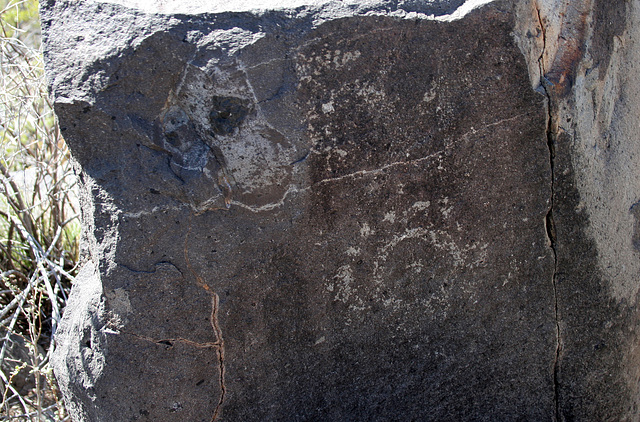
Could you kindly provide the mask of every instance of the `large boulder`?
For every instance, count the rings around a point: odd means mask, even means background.
[[[640,156],[638,148],[640,1],[480,0],[396,1],[264,0],[252,2],[47,0],[41,3],[46,65],[60,128],[76,160],[81,188],[85,261],[55,340],[54,369],[74,421],[140,421],[638,420],[640,366],[637,301],[640,271]]]

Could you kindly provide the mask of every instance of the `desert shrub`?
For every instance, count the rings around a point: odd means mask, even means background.
[[[0,0],[0,290],[0,395],[0,420],[65,420],[65,415],[49,365],[50,356],[55,347],[54,337],[75,273],[78,260],[78,236],[79,228],[73,170],[68,151],[57,125],[47,93],[43,67],[37,0]]]

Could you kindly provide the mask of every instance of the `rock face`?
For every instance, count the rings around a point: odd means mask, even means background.
[[[55,372],[75,421],[139,421],[639,420],[638,288],[640,241],[638,125],[639,2],[534,0],[510,1],[297,1],[217,2],[47,0],[41,5],[47,70],[61,130],[77,162],[81,185],[86,261],[56,337]]]

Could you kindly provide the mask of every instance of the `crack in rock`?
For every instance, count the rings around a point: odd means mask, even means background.
[[[555,322],[556,328],[556,343],[554,360],[553,365],[553,397],[555,408],[555,421],[560,421],[559,378],[561,347],[561,331],[559,317],[558,300],[557,281],[558,259],[556,245],[556,230],[553,216],[555,187],[555,132],[553,128],[552,99],[550,92],[554,85],[545,77],[544,58],[547,40],[546,28],[539,8],[537,14],[542,34],[543,47],[538,60],[541,84],[539,91],[546,97],[547,119],[547,126],[546,130],[547,144],[549,151],[549,156],[551,176],[551,189],[549,203],[549,209],[545,217],[545,227],[548,238],[549,244],[553,254],[554,266],[552,277]]]
[[[202,288],[212,296],[212,309],[210,317],[210,323],[215,337],[217,341],[213,343],[204,343],[208,345],[215,345],[215,348],[218,360],[220,395],[219,399],[212,417],[212,422],[218,419],[226,394],[225,375],[225,363],[224,365],[225,354],[224,341],[218,318],[219,302],[219,297],[193,268],[189,259],[188,246],[188,240],[191,232],[192,224],[192,218],[193,214],[190,214],[188,222],[188,228],[184,243],[184,257],[188,269],[194,277],[198,286]]]
[[[172,348],[174,343],[180,343],[184,344],[198,348],[204,349],[209,348],[219,349],[222,345],[221,341],[216,342],[200,343],[180,337],[176,338],[159,339],[155,339],[147,336],[127,332],[123,330],[122,334],[127,334],[137,338],[143,340],[160,345],[168,346],[168,348]]]

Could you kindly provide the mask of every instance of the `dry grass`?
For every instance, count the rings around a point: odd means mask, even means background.
[[[51,354],[55,347],[54,337],[74,276],[78,259],[78,239],[79,225],[76,216],[73,169],[66,146],[58,130],[44,79],[36,0],[0,0],[0,306],[0,420],[45,421],[67,420],[49,364]]]

